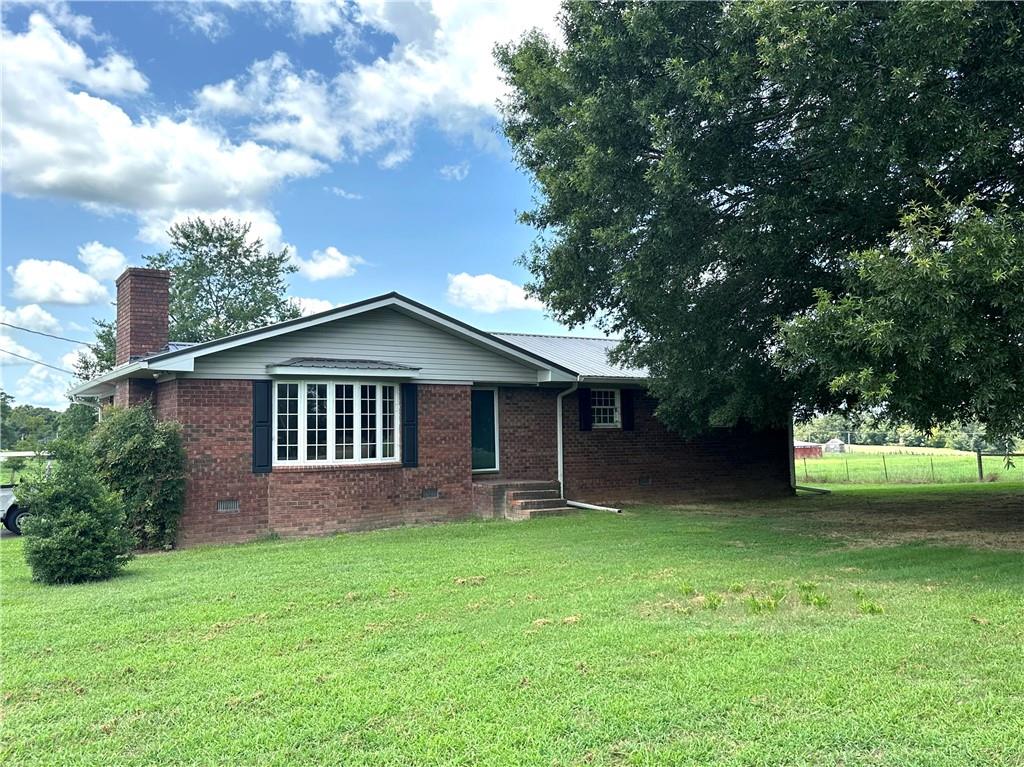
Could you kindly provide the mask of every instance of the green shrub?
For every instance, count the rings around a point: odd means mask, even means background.
[[[65,445],[58,448],[57,461],[48,476],[38,476],[19,488],[20,501],[32,511],[24,523],[25,541],[24,552],[34,580],[52,584],[102,580],[116,575],[131,558],[132,539],[124,525],[123,507],[120,498],[102,485],[88,456],[82,449]]]
[[[112,490],[120,493],[125,506],[128,528],[141,548],[168,548],[173,545],[180,516],[183,510],[185,457],[179,425],[173,422],[157,421],[148,402],[134,407],[107,409],[92,435],[90,445],[100,478]]]

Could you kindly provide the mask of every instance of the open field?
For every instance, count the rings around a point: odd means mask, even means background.
[[[972,453],[941,452],[927,453],[861,452],[866,446],[857,446],[860,451],[840,454],[826,454],[821,458],[796,459],[796,480],[802,484],[832,484],[843,483],[866,484],[905,483],[961,483],[978,482],[977,456]],[[1015,466],[1007,470],[1002,456],[983,456],[983,470],[986,482],[1009,482],[1024,483],[1024,457],[1014,457]]]
[[[1024,489],[1001,483],[959,487],[844,488],[833,494],[771,502],[634,508],[621,515],[593,512],[521,523],[481,522],[182,551],[140,557],[115,581],[72,587],[42,587],[29,582],[18,538],[0,540],[0,602],[3,620],[3,720],[0,759],[6,765],[472,765],[776,765],[1019,765],[1024,763]]]

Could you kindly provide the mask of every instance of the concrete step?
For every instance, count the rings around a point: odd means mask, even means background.
[[[559,498],[560,495],[557,489],[541,489],[539,490],[511,490],[506,492],[506,499],[510,502],[538,499]]]
[[[529,511],[565,507],[565,499],[557,497],[553,497],[519,500],[511,501],[510,506],[517,509]]]

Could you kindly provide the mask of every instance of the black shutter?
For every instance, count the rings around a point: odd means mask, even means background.
[[[254,380],[253,385],[253,416],[252,420],[253,444],[252,472],[259,474],[271,472],[272,461],[272,381],[264,380]]]
[[[418,467],[418,389],[416,383],[401,383],[401,435],[402,465],[406,467]]]
[[[629,389],[622,389],[620,392],[620,408],[621,426],[624,431],[631,431],[635,429],[634,406],[634,391]]]
[[[592,430],[592,419],[591,390],[588,388],[578,388],[578,395],[579,417],[579,427],[580,431],[588,431]]]

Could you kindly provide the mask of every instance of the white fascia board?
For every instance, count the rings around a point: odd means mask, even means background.
[[[194,372],[194,358],[190,358],[185,359],[171,358],[164,360],[155,360],[148,363],[150,369],[157,371],[182,372]]]
[[[573,382],[577,380],[577,377],[573,375],[560,370],[548,368],[537,371],[537,383],[565,382]]]
[[[102,388],[102,384],[110,384],[125,378],[133,377],[132,374],[149,369],[147,363],[143,360],[119,366],[95,378],[71,388],[67,393],[71,396],[97,396],[90,391],[95,388]]]
[[[387,378],[406,379],[416,378],[420,375],[418,370],[370,369],[310,367],[267,365],[266,370],[268,375],[284,377],[339,377],[369,379]]]

